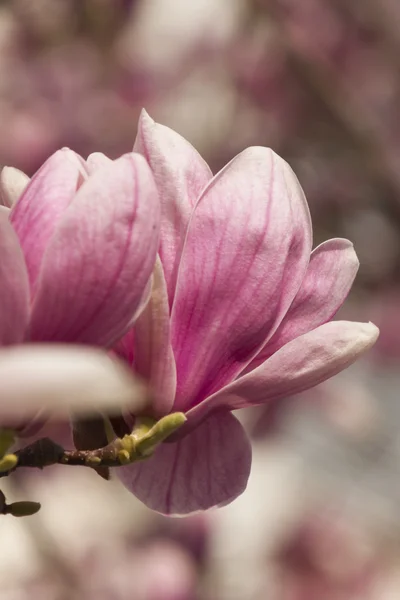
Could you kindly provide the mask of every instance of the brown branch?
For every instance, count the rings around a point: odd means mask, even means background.
[[[125,453],[126,451],[122,440],[118,438],[103,448],[92,450],[76,450],[68,451],[48,438],[42,438],[15,452],[18,462],[14,468],[4,472],[0,473],[0,477],[4,477],[9,475],[18,468],[22,467],[42,469],[49,466],[57,464],[92,467],[104,466],[113,467],[117,467],[130,461]]]
[[[8,455],[1,460],[5,461],[10,456],[16,458],[17,462],[11,468],[7,468],[0,473],[0,477],[7,476],[20,467],[37,468],[42,469],[48,466],[59,464],[77,466],[83,466],[95,469],[102,467],[118,467],[142,460],[152,455],[156,447],[185,423],[186,419],[185,414],[177,412],[169,414],[158,421],[145,417],[138,419],[132,433],[123,436],[115,439],[103,447],[95,449],[80,449],[68,451],[55,442],[48,438],[42,438],[17,451],[12,455]]]

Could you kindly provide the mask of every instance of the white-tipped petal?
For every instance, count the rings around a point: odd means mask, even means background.
[[[0,350],[0,417],[2,421],[9,420],[26,419],[35,415],[40,411],[45,411],[52,415],[66,415],[70,413],[89,414],[94,411],[116,412],[122,409],[131,411],[142,410],[146,401],[145,388],[118,359],[112,358],[101,350],[81,346],[49,344],[31,345],[27,344]]]
[[[9,167],[5,166],[0,173],[0,204],[9,208],[11,208],[19,198],[31,179],[24,173],[18,169],[13,167]]]

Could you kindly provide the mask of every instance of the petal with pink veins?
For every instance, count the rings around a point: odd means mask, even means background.
[[[190,224],[180,266],[172,315],[172,342],[178,370],[177,397],[174,409],[186,411],[222,386],[233,380],[253,358],[274,332],[290,306],[303,280],[309,261],[311,249],[311,223],[307,204],[298,180],[287,163],[269,149],[255,147],[247,149],[230,162],[209,184],[199,199]]]
[[[152,393],[153,398],[152,407],[152,415],[159,418],[170,412],[175,398],[176,382],[176,367],[170,339],[170,324],[168,298],[165,279],[161,262],[158,257],[153,274],[153,286],[149,302],[135,323],[133,336],[135,345],[134,366],[135,372],[147,382]]]
[[[293,339],[331,320],[344,302],[350,290],[359,266],[359,262],[352,243],[345,239],[335,238],[322,243],[312,252],[310,261],[305,278],[289,310],[272,338],[249,365],[246,370],[246,373],[257,367],[284,345]]]
[[[210,416],[197,428],[187,436],[177,442],[161,444],[151,458],[128,466],[117,469],[117,473],[125,486],[140,500],[150,508],[167,515],[181,515],[228,504],[245,490],[251,467],[251,447],[245,431],[237,419],[227,411],[221,411]]]
[[[9,208],[13,206],[22,194],[31,179],[24,173],[17,168],[5,166],[2,170],[0,176],[0,204]]]
[[[95,172],[80,189],[73,203],[66,212],[45,254],[38,282],[38,289],[34,304],[31,325],[32,341],[71,341],[90,344],[109,346],[125,333],[140,303],[153,269],[159,241],[159,203],[157,191],[149,168],[142,156],[131,153],[120,158],[106,167]]]
[[[213,395],[187,413],[188,422],[182,428],[182,433],[194,427],[211,411],[221,408],[237,409],[266,403],[307,390],[326,380],[347,368],[374,344],[379,334],[378,328],[371,323],[363,323],[343,321],[331,321],[289,342],[256,369],[246,375],[242,376]]]
[[[200,193],[212,176],[211,171],[206,163],[190,143],[177,133],[165,126],[155,123],[143,109],[140,117],[137,137],[135,142],[134,151],[139,152],[146,158],[152,170],[159,192],[161,204],[161,228],[160,253],[166,279],[169,298],[171,307],[175,291],[177,272],[186,232],[191,213]]]
[[[12,210],[10,219],[19,238],[21,246],[25,256],[31,287],[34,287],[36,282],[45,250],[59,223],[61,217],[74,198],[79,187],[83,180],[84,162],[74,151],[63,149],[58,151],[50,157],[33,177],[16,203]]]
[[[28,276],[24,257],[16,234],[9,221],[9,212],[4,209],[0,213],[0,283],[1,287],[0,302],[0,345],[17,344],[24,340],[29,320],[29,312],[30,294]]]

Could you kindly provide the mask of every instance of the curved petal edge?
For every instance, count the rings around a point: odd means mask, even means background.
[[[245,490],[251,467],[251,446],[243,427],[230,412],[221,411],[210,416],[197,428],[184,438],[176,442],[162,444],[151,458],[142,462],[119,468],[117,473],[122,482],[134,495],[151,509],[167,515],[183,515],[230,503]]]

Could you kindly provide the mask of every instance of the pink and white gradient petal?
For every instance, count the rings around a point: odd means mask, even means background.
[[[374,344],[380,332],[372,323],[363,323],[343,321],[332,321],[321,326],[310,332],[296,338],[284,346],[256,369],[223,388],[187,413],[188,422],[181,429],[181,434],[194,427],[212,411],[223,408],[238,409],[274,401],[309,389],[335,375],[349,366]]]
[[[359,267],[359,262],[352,243],[346,239],[336,238],[322,243],[312,252],[310,261],[305,278],[289,310],[272,338],[249,365],[246,370],[246,373],[257,367],[284,345],[293,339],[310,331],[332,319],[345,300],[350,290]]]
[[[24,257],[16,234],[9,221],[8,212],[4,208],[0,213],[0,284],[1,288],[0,301],[0,345],[18,344],[24,341],[27,331],[30,313],[30,296],[28,276]]]
[[[152,170],[159,192],[161,204],[161,229],[162,233],[159,250],[164,270],[170,304],[172,306],[180,258],[189,220],[194,206],[202,190],[211,178],[212,174],[207,164],[189,142],[177,133],[167,127],[154,122],[147,113],[143,110],[140,117],[138,132],[134,147],[134,152],[140,152],[147,160]]]
[[[150,508],[167,515],[181,515],[228,504],[245,490],[251,467],[251,446],[244,429],[236,418],[228,412],[222,411],[212,415],[188,436],[176,442],[161,444],[153,456],[147,460],[117,469],[117,473],[124,485],[140,500]]]
[[[148,165],[142,157],[131,153],[124,156],[104,168],[97,171],[84,183],[61,221],[44,257],[34,304],[31,325],[32,341],[70,341],[98,345],[109,346],[124,334],[140,304],[153,268],[158,246],[159,218],[160,209],[157,191]]]
[[[288,165],[268,148],[254,147],[244,151],[229,163],[210,183],[200,197],[191,220],[180,266],[176,292],[171,318],[172,340],[178,373],[177,396],[174,409],[186,411],[235,378],[247,365],[277,328],[297,293],[306,272],[311,250],[311,223],[307,204],[298,180]]]

